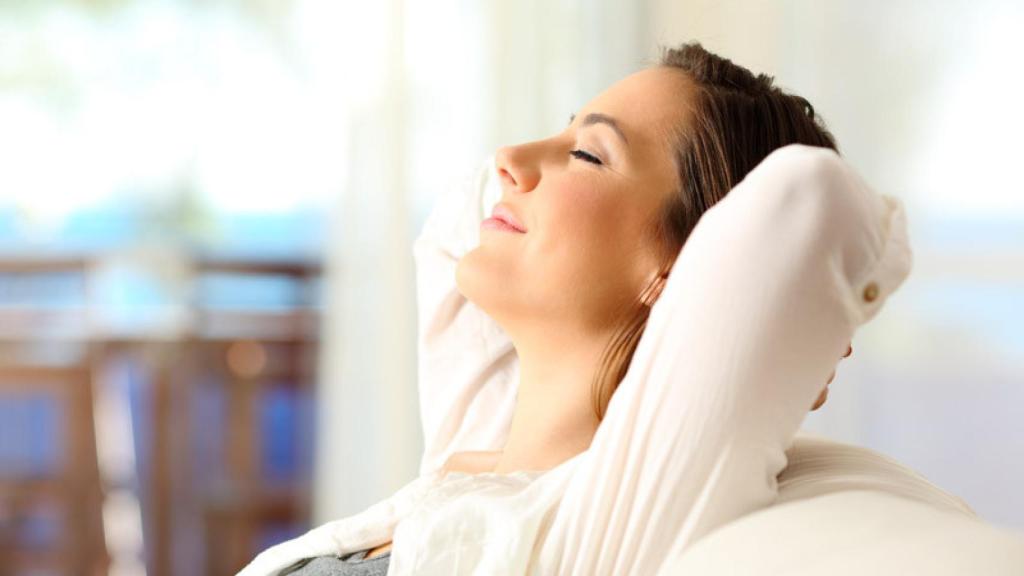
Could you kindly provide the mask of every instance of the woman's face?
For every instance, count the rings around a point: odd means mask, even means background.
[[[623,307],[633,303],[661,265],[653,225],[663,203],[676,190],[678,179],[668,129],[686,122],[693,85],[683,72],[665,67],[653,67],[633,74],[615,84],[576,112],[567,129],[546,139],[499,148],[495,161],[502,185],[502,203],[509,208],[527,230],[523,233],[481,228],[479,245],[459,260],[455,276],[459,290],[511,333],[527,322],[536,327],[537,322],[591,332],[609,330]]]

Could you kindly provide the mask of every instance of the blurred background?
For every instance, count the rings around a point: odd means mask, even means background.
[[[809,416],[805,428],[892,456],[966,501],[987,521],[1024,530],[1024,186],[1021,181],[1024,4],[997,0],[804,1],[584,0],[339,2],[332,0],[0,0],[0,571],[4,574],[231,575],[262,549],[326,521],[360,512],[415,478],[422,446],[417,409],[414,270],[410,247],[438,193],[462,179],[499,145],[543,138],[562,130],[570,114],[615,81],[657,59],[658,47],[693,40],[809,99],[837,137],[842,153],[876,189],[905,200],[915,258],[912,274],[877,319],[857,332],[853,356],[841,362],[826,406]]]

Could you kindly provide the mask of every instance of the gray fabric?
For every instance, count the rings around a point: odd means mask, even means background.
[[[380,556],[368,559],[364,559],[369,550],[361,550],[341,557],[333,556],[324,556],[305,559],[282,571],[279,575],[298,576],[386,576],[388,569],[390,557],[390,551]]]

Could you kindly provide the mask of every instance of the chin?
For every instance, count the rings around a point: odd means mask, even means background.
[[[455,270],[455,277],[456,285],[460,293],[471,301],[479,305],[481,300],[486,300],[486,294],[490,289],[486,286],[489,284],[486,271],[478,248],[469,251],[458,260]]]
[[[467,267],[471,265],[466,263],[469,252],[460,258],[457,262],[455,270],[455,280],[458,291],[468,299],[471,299],[466,285],[471,282],[467,278]]]
[[[455,271],[455,279],[457,288],[463,296],[493,317],[499,316],[502,310],[506,310],[512,305],[511,299],[512,291],[508,288],[515,285],[506,268],[504,269],[489,255],[477,248],[468,252],[458,260]]]

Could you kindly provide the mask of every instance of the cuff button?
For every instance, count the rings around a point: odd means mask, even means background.
[[[874,301],[877,298],[879,289],[877,283],[872,281],[866,285],[863,291],[863,297],[865,301],[870,302]]]

